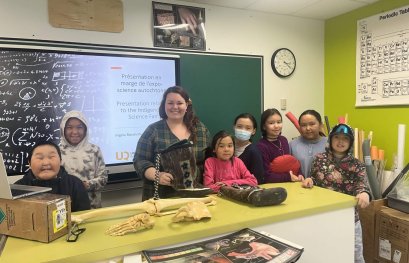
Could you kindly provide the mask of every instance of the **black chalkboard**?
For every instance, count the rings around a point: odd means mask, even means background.
[[[109,105],[104,101],[84,99],[83,93],[90,93],[101,92],[97,89],[105,79],[98,69],[99,63],[91,58],[87,62],[83,59],[76,61],[77,54],[73,52],[53,52],[38,50],[0,49],[0,148],[9,174],[23,174],[27,169],[27,153],[37,139],[48,139],[59,143],[60,137],[59,124],[66,111],[74,109],[87,109],[86,115],[89,123],[95,127],[102,136],[98,137],[92,136],[94,143],[98,144],[108,132],[104,130],[103,116],[109,114],[110,110]],[[153,54],[171,54],[180,56],[180,85],[186,89],[193,100],[194,109],[202,122],[208,127],[212,134],[222,129],[232,131],[233,121],[238,114],[245,112],[252,113],[258,121],[263,108],[263,76],[263,59],[259,56],[253,56],[211,53],[186,53],[152,50]],[[77,70],[70,70],[68,74],[58,74],[56,68],[62,68],[68,65]],[[82,85],[81,92],[75,87]],[[107,52],[116,48],[110,47]],[[133,53],[137,51],[130,49]]]
[[[26,158],[29,150],[36,140],[46,140],[59,141],[59,126],[60,120],[64,114],[62,110],[72,107],[73,99],[75,96],[70,88],[58,89],[50,85],[50,81],[54,76],[52,75],[54,62],[58,60],[62,61],[70,57],[61,57],[56,52],[52,57],[40,52],[23,52],[11,50],[0,50],[0,105],[1,109],[0,124],[0,145],[7,170],[9,174],[26,172],[27,164]],[[73,79],[79,76],[72,76]]]

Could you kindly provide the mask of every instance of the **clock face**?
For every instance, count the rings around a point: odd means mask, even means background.
[[[289,49],[285,48],[280,48],[274,52],[271,59],[271,63],[272,69],[275,74],[280,77],[287,77],[291,75],[295,70],[296,66],[296,60],[294,55]]]

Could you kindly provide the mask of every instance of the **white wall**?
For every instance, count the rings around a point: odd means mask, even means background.
[[[324,100],[324,21],[284,16],[204,5],[199,5],[206,8],[207,50],[211,52],[264,55],[264,108],[280,107],[280,98],[287,98],[287,110],[282,113],[285,114],[289,110],[297,116],[307,108],[314,108],[323,114]],[[123,0],[124,10],[124,31],[120,33],[111,33],[55,28],[51,27],[48,21],[47,0],[0,0],[0,37],[51,40],[86,43],[117,45],[153,48],[152,25],[152,12],[151,1],[145,0]],[[290,48],[295,54],[297,59],[297,68],[293,76],[287,79],[281,79],[275,76],[270,67],[270,58],[274,51],[282,47]],[[284,116],[284,125],[283,134],[289,138],[295,137],[298,133],[292,124]],[[191,5],[191,3],[179,1],[161,1],[171,3]],[[237,113],[242,112],[237,108]]]

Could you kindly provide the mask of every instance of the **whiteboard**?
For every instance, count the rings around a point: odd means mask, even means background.
[[[409,5],[382,13],[357,21],[356,71],[356,107],[367,106],[409,105],[409,67],[408,63],[409,49]]]

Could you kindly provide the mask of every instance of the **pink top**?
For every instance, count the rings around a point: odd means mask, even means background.
[[[225,161],[218,159],[214,157],[211,157],[205,160],[204,175],[204,185],[212,189],[217,192],[221,186],[215,183],[222,182],[226,185],[230,186],[233,184],[244,185],[257,186],[257,179],[248,170],[241,159],[233,156],[233,163],[231,160]]]

